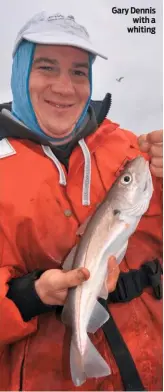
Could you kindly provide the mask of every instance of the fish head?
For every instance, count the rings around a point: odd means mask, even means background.
[[[152,179],[149,167],[149,163],[142,156],[138,156],[138,157],[128,162],[121,174],[114,184],[112,188],[111,197],[112,208],[117,212],[125,213],[132,216],[140,216],[144,214],[148,208],[153,192],[153,188]]]

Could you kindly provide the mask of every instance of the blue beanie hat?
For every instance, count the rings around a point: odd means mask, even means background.
[[[18,47],[15,53],[13,60],[11,82],[11,87],[13,96],[12,109],[12,113],[17,119],[25,124],[29,129],[33,130],[36,134],[41,135],[41,134],[47,137],[47,140],[54,142],[62,142],[66,139],[67,140],[68,136],[61,138],[54,138],[47,135],[43,132],[38,123],[35,114],[31,101],[29,91],[29,80],[36,44],[28,41],[23,40]],[[84,119],[88,109],[90,103],[92,91],[92,55],[89,55],[89,71],[90,91],[90,95],[83,110],[79,119],[71,133],[72,137],[76,134],[76,131],[82,123]]]

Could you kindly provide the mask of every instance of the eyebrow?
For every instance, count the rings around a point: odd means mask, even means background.
[[[58,65],[59,63],[56,59],[52,59],[45,57],[39,57],[35,59],[34,58],[33,64],[36,64],[44,62],[44,63],[48,63],[52,65]],[[72,63],[73,67],[78,68],[84,68],[88,69],[89,68],[89,64],[86,62],[74,62]]]
[[[88,69],[89,68],[89,64],[86,62],[76,62],[78,63],[74,62],[72,63],[73,67],[78,68],[87,68]]]
[[[52,59],[45,57],[39,57],[35,59],[34,58],[33,64],[37,64],[43,62],[55,65],[59,63],[58,62],[56,59]]]

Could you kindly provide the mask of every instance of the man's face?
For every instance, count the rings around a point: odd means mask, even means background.
[[[30,75],[29,86],[30,96],[33,108],[40,128],[48,135],[52,137],[63,137],[67,135],[72,131],[80,116],[90,94],[89,71],[89,57],[88,53],[80,49],[68,46],[44,45],[37,45],[34,55],[33,63]]]

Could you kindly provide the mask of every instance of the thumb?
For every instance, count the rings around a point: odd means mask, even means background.
[[[86,280],[88,280],[90,275],[89,270],[83,267],[82,267],[78,269],[74,269],[66,272],[63,272],[63,278],[61,282],[60,289],[66,289],[77,286],[81,284]]]

